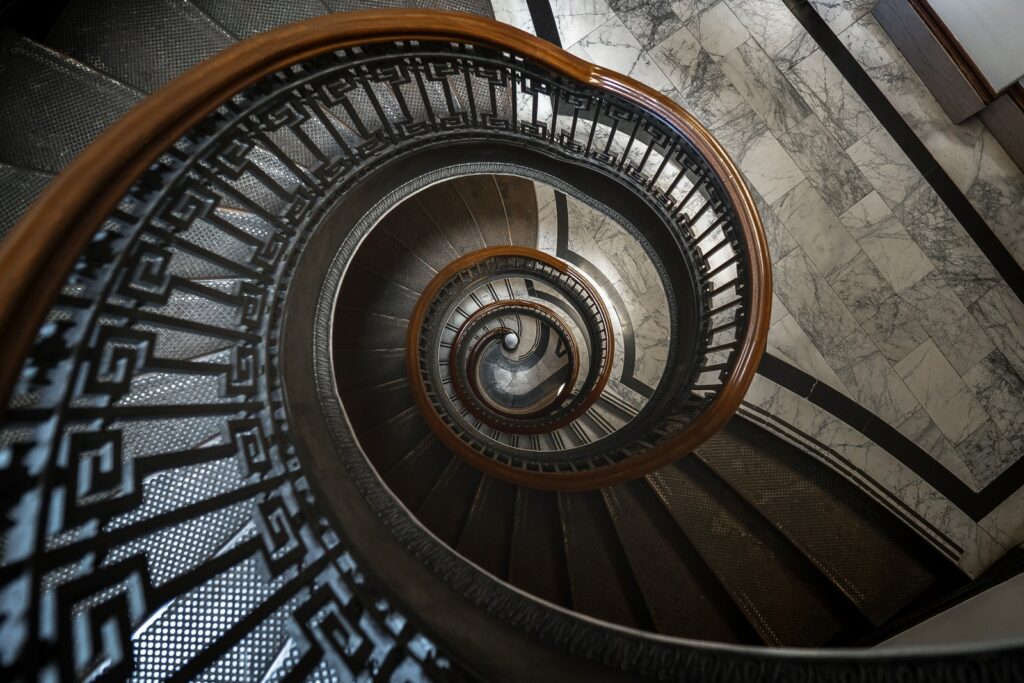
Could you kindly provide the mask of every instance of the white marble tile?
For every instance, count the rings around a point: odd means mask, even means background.
[[[983,488],[956,450],[929,416],[924,408],[920,407],[905,420],[896,427],[898,431],[928,453],[948,471],[973,490],[977,492]]]
[[[896,370],[942,432],[955,445],[969,436],[989,419],[987,414],[961,378],[940,351],[933,341],[929,340],[913,351],[895,366]]]
[[[774,290],[818,350],[836,371],[851,366],[879,352],[860,328],[855,319],[801,249],[795,249],[773,268]]]
[[[1024,431],[1024,374],[1017,371],[997,348],[963,375],[963,379],[983,406],[1001,435],[1008,435]]]
[[[835,372],[807,336],[793,317],[787,312],[781,319],[770,327],[767,345],[768,352],[799,368],[808,374],[845,394],[850,394]]]
[[[556,24],[562,46],[567,46],[571,45],[604,23],[614,15],[605,0],[549,0]]]
[[[642,49],[640,44],[619,18],[613,17],[569,48],[571,53],[598,65],[614,70],[638,80],[661,92],[671,92],[675,86]]]
[[[864,252],[859,252],[858,256],[828,280],[835,292],[860,323],[876,315],[884,304],[895,296],[895,292]]]
[[[928,339],[927,333],[914,316],[914,310],[896,295],[881,304],[874,315],[861,322],[861,326],[882,353],[890,362],[895,364]]]
[[[674,85],[683,101],[682,104],[692,111],[707,125],[713,124],[744,101],[727,78],[721,68],[701,46],[693,35],[685,28],[681,28],[649,51],[650,57]]]
[[[772,299],[770,321],[770,326],[774,325],[777,322],[784,317],[790,315],[781,300],[773,293],[771,299]]]
[[[837,216],[867,195],[873,188],[854,162],[826,131],[820,120],[812,113],[779,138],[780,142]]]
[[[846,149],[848,155],[858,166],[864,176],[879,193],[891,205],[898,204],[906,198],[907,194],[921,179],[919,172],[892,137],[880,125]]]
[[[753,39],[749,39],[724,56],[721,61],[723,71],[749,105],[766,123],[770,131],[777,136],[781,136],[808,116],[810,110],[795,89],[776,67],[768,56]]]
[[[671,6],[676,15],[685,23],[693,20],[696,16],[712,7],[722,0],[672,0]]]
[[[723,0],[719,0],[715,5],[693,17],[687,22],[686,27],[708,53],[715,59],[719,59],[733,50],[749,38],[749,34],[744,26],[735,16]]]
[[[973,316],[1018,373],[1024,376],[1024,305],[1005,283],[999,283],[979,299],[969,308]]]
[[[779,220],[783,223],[817,268],[829,281],[862,253],[856,242],[808,180],[803,180],[771,206]]]
[[[803,28],[784,2],[777,0],[726,0],[730,8],[751,34],[782,71],[787,71],[813,51],[816,46],[813,39]]]
[[[772,263],[776,262],[798,246],[797,242],[788,229],[778,217],[775,212],[764,200],[748,181],[747,184],[758,210],[765,233],[768,245]]]
[[[837,373],[857,403],[891,425],[902,422],[921,406],[900,377],[880,353],[876,352],[853,364],[838,370]]]
[[[538,210],[538,250],[554,255],[557,253],[557,247],[558,231],[555,198],[553,187],[537,182],[533,182]]]
[[[746,103],[742,103],[715,124],[711,130],[727,150],[752,185],[769,205],[805,179],[803,174],[779,143]]]
[[[810,108],[819,118],[830,135],[845,149],[879,125],[877,119],[848,82],[820,49],[816,49],[787,73],[787,77]]]
[[[931,273],[912,286],[900,293],[900,297],[912,308],[914,315],[955,370],[959,373],[965,373],[993,349],[993,344],[968,310],[939,274]]]
[[[899,292],[914,284],[934,269],[934,265],[923,252],[904,227],[894,216],[877,191],[873,191],[839,217],[841,221],[895,291]]]
[[[873,9],[879,0],[809,0],[810,4],[835,33],[840,33]]]
[[[682,27],[684,21],[673,11],[671,0],[608,0],[608,4],[645,49],[652,47]]]
[[[1003,244],[1019,264],[1024,264],[1024,232],[1021,228],[1021,215],[1024,210],[1024,175],[986,128],[982,128],[976,148],[977,166],[971,169],[965,194]]]
[[[1021,545],[1024,540],[1024,487],[1007,498],[980,522],[979,526],[993,536],[995,540],[1007,548]]]
[[[1002,434],[992,420],[988,420],[974,432],[956,445],[956,449],[981,485],[986,486],[1021,458],[1024,453],[1024,430]]]
[[[532,34],[536,35],[536,31],[532,19],[528,4],[525,0],[491,0],[491,6],[497,21],[508,24]]]

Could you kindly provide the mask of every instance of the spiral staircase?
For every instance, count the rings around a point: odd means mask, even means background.
[[[771,273],[758,214],[737,170],[706,129],[679,107],[643,86],[494,21],[486,2],[440,2],[439,7],[485,16],[406,9],[349,14],[355,1],[71,0],[40,42],[8,32],[0,40],[0,314],[4,408],[0,441],[4,510],[0,598],[0,678],[21,679],[400,680],[829,679],[956,676],[962,668],[1013,673],[993,652],[869,655],[846,649],[789,650],[862,644],[911,607],[957,586],[963,577],[920,538],[845,478],[736,412],[765,348]]]

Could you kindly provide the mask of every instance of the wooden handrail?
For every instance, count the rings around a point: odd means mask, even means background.
[[[331,51],[366,44],[404,40],[456,41],[510,50],[568,78],[610,92],[651,113],[685,136],[718,178],[733,207],[746,248],[746,270],[750,280],[744,292],[748,322],[729,378],[710,406],[680,436],[652,450],[642,466],[645,471],[653,459],[663,463],[705,441],[736,411],[753,377],[765,347],[770,311],[770,264],[768,248],[753,200],[728,154],[699,121],[662,94],[630,78],[579,59],[556,46],[513,27],[474,15],[430,10],[393,9],[327,15],[292,24],[245,40],[186,72],[144,100],[100,136],[53,181],[0,245],[0,411],[6,405],[24,360],[43,321],[80,253],[136,180],[174,142],[235,94],[266,76],[297,63]],[[614,480],[642,465],[632,457],[620,463]],[[600,476],[586,485],[556,488],[588,488],[601,484]]]

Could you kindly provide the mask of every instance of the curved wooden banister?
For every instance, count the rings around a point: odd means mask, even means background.
[[[643,464],[625,460],[615,479],[688,451],[709,437],[736,411],[754,375],[765,347],[770,311],[770,263],[767,245],[753,200],[724,149],[700,122],[665,96],[628,77],[583,61],[547,42],[508,25],[463,13],[405,9],[367,11],[323,16],[292,24],[243,41],[188,71],[140,103],[121,120],[102,134],[55,179],[0,245],[0,398],[0,405],[6,406],[21,366],[46,315],[76,259],[123,196],[154,160],[192,127],[241,90],[272,73],[329,51],[365,44],[403,40],[451,40],[512,50],[563,76],[615,94],[652,113],[685,136],[717,176],[734,209],[745,244],[749,285],[744,292],[748,318],[730,377],[709,407],[679,437],[653,450]],[[603,485],[603,481],[587,481],[587,487]]]

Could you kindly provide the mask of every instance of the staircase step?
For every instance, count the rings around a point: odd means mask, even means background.
[[[383,473],[388,471],[419,444],[427,439],[433,439],[416,406],[412,406],[401,412],[392,416],[379,424],[358,434],[358,441],[379,473]]]
[[[513,176],[495,174],[494,178],[500,192],[502,201],[507,215],[508,229],[511,236],[511,240],[514,245],[532,248],[538,248],[538,209],[536,199],[536,192],[532,181]]]
[[[485,248],[487,243],[477,223],[462,197],[449,183],[442,183],[427,188],[415,195],[415,200],[439,227],[445,238],[454,246],[456,253],[461,255]]]
[[[56,174],[60,171],[100,133],[117,120],[142,98],[140,94],[70,58],[24,38],[15,38],[8,34],[0,42],[0,162],[27,169]],[[30,187],[38,187],[41,180],[37,177],[27,181]]]
[[[507,214],[503,197],[493,175],[483,174],[460,177],[449,182],[464,202],[487,247],[506,247],[512,245],[512,241]]]
[[[449,240],[447,232],[448,221],[445,215],[428,212],[420,201],[420,193],[411,197],[392,209],[382,221],[380,226],[383,231],[401,244],[419,259],[430,266],[435,271],[439,271],[461,255]],[[451,187],[445,183],[437,187]]]
[[[357,433],[377,425],[413,406],[414,402],[408,379],[402,379],[354,390],[341,396],[349,420]]]
[[[12,166],[0,163],[0,239],[3,239],[37,197],[53,178],[51,174],[29,169]]]
[[[360,349],[356,351],[344,346],[333,346],[335,369],[339,392],[343,393],[384,382],[389,382],[406,376],[405,349]]]
[[[669,635],[714,641],[752,644],[760,642],[742,614],[650,489],[638,481],[629,484],[602,489],[603,496],[639,587],[645,598],[657,631]]]
[[[694,458],[689,457],[647,476],[647,480],[707,564],[714,572],[766,644],[774,646],[819,646],[827,643],[842,629],[842,622],[822,595],[816,569],[789,547],[788,542],[770,524],[750,511],[743,501]]]
[[[418,508],[453,457],[439,441],[432,437],[423,441],[419,444],[389,470],[384,473],[384,480],[399,499],[410,509]]]
[[[570,607],[572,602],[563,541],[563,528],[561,524],[557,494],[523,487],[518,487],[508,575],[510,582],[529,593],[559,605]]]
[[[414,292],[389,281],[373,270],[355,261],[348,269],[340,295],[340,301],[356,307],[398,318],[409,318],[418,300],[418,295]],[[345,336],[358,336],[361,330],[357,328],[348,328],[344,332]]]
[[[333,324],[335,334],[345,334],[347,330],[357,330],[358,334],[347,335],[345,345],[355,349],[405,349],[408,320],[386,315],[363,309],[341,304],[336,307]]]
[[[289,0],[285,2],[278,0],[190,0],[191,4],[198,7],[239,40],[291,23],[331,12],[320,0]]]
[[[414,292],[422,292],[436,274],[438,270],[412,252],[409,248],[383,230],[374,230],[371,234],[359,247],[359,261],[376,272],[381,277]]]
[[[433,488],[417,509],[416,514],[420,521],[446,544],[453,546],[457,543],[478,489],[482,475],[480,471],[466,464],[458,458],[452,458]]]
[[[564,532],[564,540],[574,609],[597,618],[642,629],[651,629],[653,624],[642,595],[623,551],[600,493],[593,491],[582,493],[564,493],[557,495]]]
[[[697,455],[783,534],[878,627],[932,584],[935,578],[928,568],[929,554],[921,542],[895,518],[853,486],[801,451],[741,418],[734,418],[726,427],[699,448]]]
[[[457,545],[457,551],[499,578],[506,578],[509,566],[509,554],[511,549],[514,517],[517,492],[516,487],[493,477],[484,477],[480,483],[466,522]]]
[[[237,41],[201,11],[184,0],[72,0],[57,20],[46,41],[51,46],[133,87],[148,93],[153,92],[193,66],[209,58]]]

